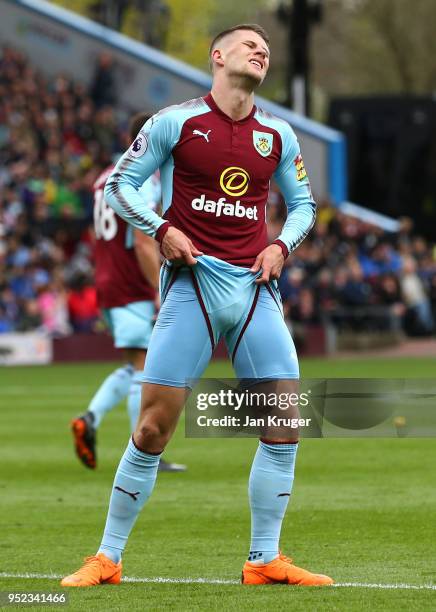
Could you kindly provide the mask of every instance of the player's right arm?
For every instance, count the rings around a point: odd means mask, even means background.
[[[134,230],[134,249],[137,260],[144,277],[157,292],[159,288],[159,281],[160,261],[158,249],[156,241],[139,230]]]
[[[159,113],[146,122],[133,143],[120,159],[106,183],[104,193],[105,200],[115,211],[122,218],[131,225],[159,241],[164,255],[170,261],[186,263],[191,266],[196,263],[195,256],[201,254],[184,234],[172,226],[149,208],[141,195],[138,191],[143,184],[168,158],[179,137],[179,131],[177,123],[172,117],[172,113],[167,111]]]
[[[174,145],[172,133],[172,122],[164,115],[159,118],[159,114],[154,116],[145,123],[133,143],[120,159],[106,182],[104,193],[105,201],[127,222],[151,237],[155,237],[158,231],[166,222],[150,208],[138,190],[143,184],[169,156]]]

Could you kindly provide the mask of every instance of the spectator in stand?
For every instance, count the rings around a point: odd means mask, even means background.
[[[401,258],[391,245],[383,241],[382,242],[376,243],[370,251],[362,253],[359,259],[362,269],[364,277],[379,277],[386,274],[397,273],[400,271],[402,265]]]
[[[78,274],[74,276],[70,282],[70,287],[67,300],[71,324],[74,332],[91,332],[95,331],[96,325],[99,318],[99,310],[97,304],[96,290],[89,278],[79,272]]]
[[[290,308],[290,319],[293,321],[306,324],[318,324],[320,321],[319,311],[315,302],[313,291],[309,287],[305,287],[301,290],[298,302]]]
[[[14,331],[14,327],[8,316],[6,311],[0,299],[0,333],[8,333]]]
[[[303,287],[303,282],[305,274],[303,269],[299,267],[291,267],[287,266],[284,271],[284,273],[279,280],[279,286],[282,297],[285,317],[288,317],[291,309],[297,305],[299,300],[301,291]]]
[[[332,271],[327,267],[323,267],[319,272],[315,281],[314,282],[316,300],[319,310],[321,319],[325,319],[332,315],[337,306],[337,302],[335,298],[335,294],[333,286],[332,275]]]
[[[116,101],[116,85],[114,71],[114,61],[112,55],[106,52],[102,52],[99,57],[90,89],[90,95],[97,109],[100,109],[101,107],[115,105]]]
[[[0,307],[3,314],[3,327],[8,329],[5,331],[14,331],[16,327],[19,317],[19,306],[18,301],[10,288],[6,287],[2,291],[0,295]]]
[[[292,304],[287,303],[288,318],[291,322],[293,338],[297,348],[305,345],[307,330],[308,326],[316,325],[320,323],[319,311],[315,302],[313,290],[308,287],[303,286],[300,291],[298,301]]]
[[[56,270],[53,276],[53,280],[44,284],[39,285],[37,291],[37,303],[39,311],[41,315],[41,329],[55,337],[68,335],[72,330],[69,321],[68,303],[67,294],[64,284],[61,270]]]
[[[409,320],[413,330],[419,334],[431,334],[434,329],[434,322],[430,302],[424,288],[424,286],[416,271],[417,265],[415,258],[409,256],[404,258],[402,272],[400,281],[403,298],[408,310]]]
[[[384,308],[386,315],[386,322],[385,327],[391,331],[398,332],[402,329],[406,308],[402,300],[400,288],[398,280],[394,274],[387,274],[381,277],[375,289],[376,297],[376,301],[380,308]]]
[[[37,301],[33,298],[25,301],[22,301],[17,325],[16,327],[16,331],[21,332],[28,332],[40,328],[41,324],[41,317]]]
[[[348,261],[348,277],[341,291],[341,300],[345,305],[354,306],[364,306],[370,304],[371,300],[371,288],[369,284],[365,282],[363,272],[359,263],[355,258]]]

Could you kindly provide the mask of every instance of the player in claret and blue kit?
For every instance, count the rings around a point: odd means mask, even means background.
[[[255,106],[253,91],[264,81],[269,65],[269,39],[262,27],[255,25],[240,25],[220,33],[212,42],[210,53],[214,82],[209,95],[160,111],[144,125],[130,149],[122,156],[106,185],[105,198],[121,217],[159,242],[166,261],[161,272],[161,309],[151,339],[143,376],[141,416],[116,473],[102,542],[96,556],[88,558],[81,569],[61,581],[63,586],[87,586],[104,583],[117,584],[121,578],[121,556],[137,516],[153,490],[160,457],[176,426],[191,381],[200,378],[220,337],[224,337],[238,378],[258,381],[285,381],[287,388],[296,391],[300,372],[294,345],[283,318],[276,282],[287,256],[303,240],[315,221],[315,206],[296,137],[288,124]],[[267,584],[332,585],[333,579],[299,568],[278,550],[281,526],[292,488],[298,439],[294,429],[281,437],[261,437],[248,481],[252,529],[249,555],[241,573],[243,584]],[[278,239],[268,246],[265,219],[269,182],[274,177],[282,192],[288,208],[288,216]],[[145,206],[137,188],[160,166],[163,194],[163,219]]]
[[[141,393],[141,378],[146,354],[153,326],[159,278],[160,258],[154,240],[125,222],[104,200],[104,186],[113,169],[113,165],[101,173],[94,185],[94,227],[96,240],[95,253],[95,281],[99,306],[102,310],[114,339],[114,345],[122,351],[125,365],[116,369],[104,380],[94,395],[85,413],[72,420],[71,427],[77,456],[86,467],[94,470],[97,464],[96,433],[105,415],[126,397],[131,430],[134,431],[140,411]],[[148,207],[154,211],[161,199],[161,185],[158,173],[154,173],[140,188],[141,196]],[[129,129],[132,142],[149,116],[144,111],[131,118]],[[185,471],[185,466],[161,460],[159,467],[160,471]]]

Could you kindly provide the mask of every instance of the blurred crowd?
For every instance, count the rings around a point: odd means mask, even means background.
[[[402,219],[400,232],[391,234],[355,218],[344,215],[325,202],[319,202],[316,224],[309,236],[288,259],[279,283],[284,303],[286,316],[294,323],[331,324],[342,330],[375,332],[379,331],[404,332],[412,336],[429,335],[435,332],[436,308],[436,244],[429,244],[424,238],[413,235],[413,223],[409,218]],[[271,238],[275,237],[286,216],[286,210],[279,197],[271,198],[275,203],[269,207],[269,229]]]
[[[96,63],[95,76],[89,89],[61,74],[49,80],[37,72],[19,51],[7,47],[2,49],[0,64],[0,332],[25,331],[38,328],[55,335],[64,335],[74,331],[94,330],[100,319],[92,283],[93,201],[92,185],[100,172],[111,163],[113,156],[128,145],[126,118],[116,114],[111,56],[103,53]]]
[[[94,80],[88,88],[62,74],[50,80],[37,73],[22,53],[10,48],[3,48],[0,61],[0,333],[39,329],[58,337],[77,331],[95,331],[102,325],[93,284],[93,264],[92,185],[99,174],[128,143],[127,118],[116,106],[111,57],[105,53],[97,60]],[[414,235],[412,221],[404,219],[399,233],[391,234],[340,213],[326,203],[319,203],[316,227],[286,263],[280,282],[286,316],[295,324],[331,324],[342,330],[406,332],[411,335],[429,335],[435,332],[436,308],[436,247]],[[279,234],[286,212],[281,196],[272,189],[268,209],[268,225],[271,240]]]

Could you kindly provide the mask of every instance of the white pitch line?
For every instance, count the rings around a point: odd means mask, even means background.
[[[121,581],[126,583],[177,584],[206,584],[235,585],[240,584],[240,581],[227,579],[199,578],[178,578],[156,577],[124,577]],[[436,590],[436,585],[415,585],[400,583],[394,584],[361,583],[345,582],[343,583],[336,583],[332,586],[338,588],[356,588],[379,589],[430,590]],[[37,579],[47,579],[60,580],[63,576],[55,574],[48,574],[26,573],[21,574],[15,573],[0,572],[0,578]]]
[[[397,589],[420,590],[436,590],[436,585],[411,585],[402,583],[394,584],[388,584],[366,583],[336,583],[332,586],[337,587],[350,587],[359,588],[382,589]]]

